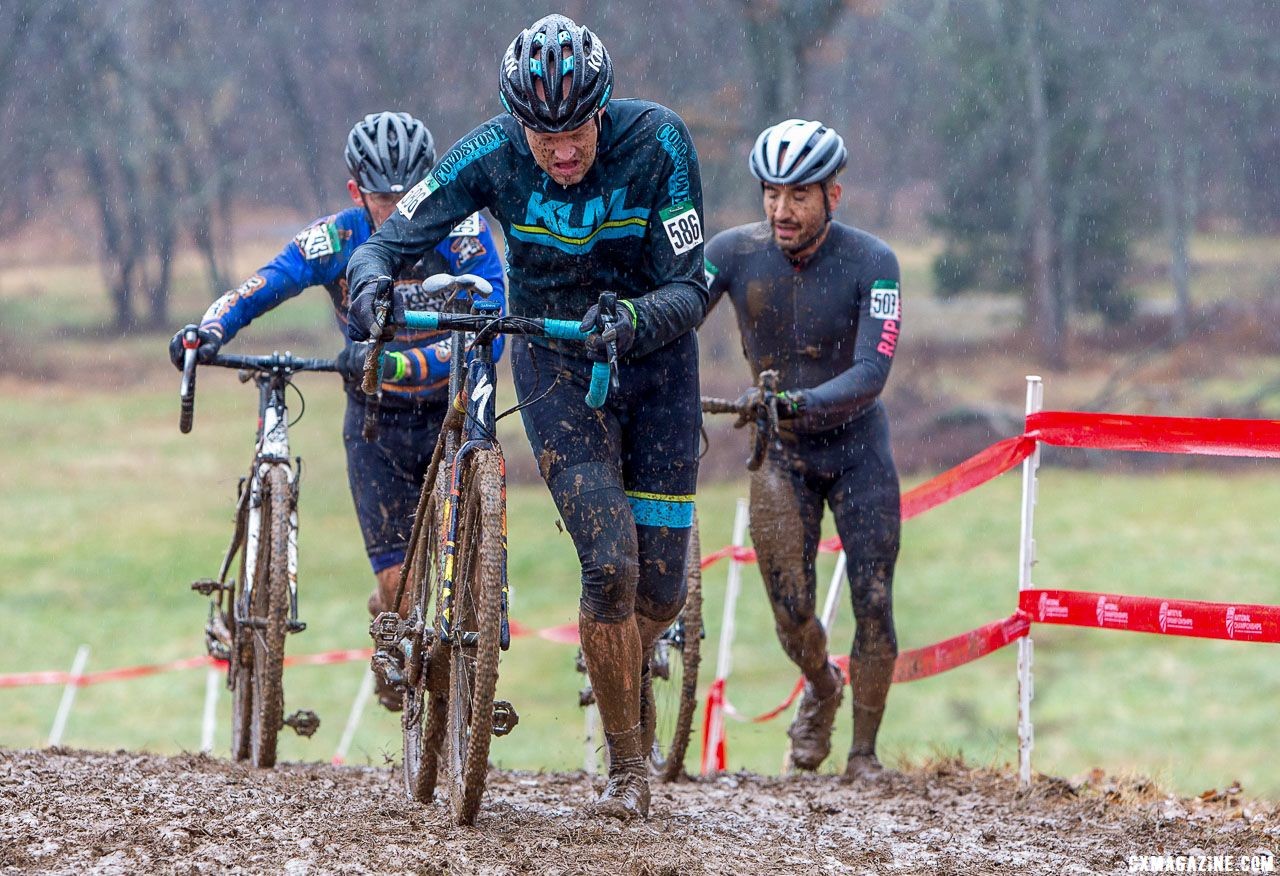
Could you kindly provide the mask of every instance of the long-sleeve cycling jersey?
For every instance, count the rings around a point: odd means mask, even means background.
[[[804,264],[794,265],[773,240],[770,225],[762,222],[732,228],[715,236],[706,247],[706,268],[711,306],[726,292],[735,307],[744,353],[754,374],[776,368],[783,389],[805,389],[808,404],[804,416],[790,426],[800,432],[820,432],[850,422],[874,406],[886,382],[901,330],[900,274],[897,260],[888,245],[864,231],[832,221],[826,240]]]
[[[217,299],[202,317],[201,328],[216,332],[228,341],[255,318],[311,287],[322,286],[329,292],[344,343],[350,344],[345,329],[349,300],[345,271],[355,249],[372,235],[367,212],[356,206],[308,224],[273,260],[239,286]],[[394,275],[410,310],[439,310],[445,302],[422,292],[421,280],[435,273],[472,273],[484,277],[493,285],[495,299],[503,303],[505,286],[502,266],[488,223],[476,212],[452,224],[437,246]],[[400,374],[382,384],[384,402],[394,406],[440,401],[446,391],[451,353],[449,333],[400,330],[385,350],[404,354],[397,362]],[[502,337],[497,338],[494,347],[495,358],[501,354]],[[351,385],[347,391],[357,393],[359,388]]]
[[[631,99],[611,101],[602,119],[597,157],[584,179],[567,188],[553,181],[535,162],[519,122],[507,113],[479,126],[448,151],[426,178],[406,194],[395,213],[352,258],[347,275],[354,290],[380,275],[391,275],[440,241],[461,218],[487,207],[506,231],[510,312],[521,316],[579,319],[604,291],[614,292],[634,305],[638,324],[632,358],[650,353],[695,328],[708,302],[703,265],[702,199],[698,159],[685,125],[674,112],[657,104]]]

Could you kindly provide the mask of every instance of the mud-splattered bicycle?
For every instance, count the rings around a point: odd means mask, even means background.
[[[286,635],[307,628],[298,618],[297,571],[297,506],[302,458],[291,460],[288,433],[290,424],[285,395],[294,374],[303,371],[336,371],[334,360],[297,358],[287,352],[263,356],[219,355],[206,364],[239,370],[241,382],[255,381],[259,392],[258,425],[254,456],[249,475],[239,481],[233,536],[216,578],[197,580],[190,588],[211,598],[205,636],[209,656],[227,663],[227,685],[232,694],[231,754],[234,760],[249,760],[256,767],[272,767],[276,762],[278,732],[285,725],[304,737],[312,736],[320,724],[316,714],[306,709],[284,717],[283,664]],[[180,430],[185,434],[193,428],[198,338],[194,324],[184,328],[184,363],[180,394]],[[239,556],[239,577],[227,578]]]
[[[499,656],[510,644],[506,566],[505,462],[496,435],[496,374],[491,345],[497,333],[546,336],[564,340],[584,339],[577,321],[502,316],[489,282],[473,275],[441,275],[423,281],[424,290],[470,312],[406,312],[405,325],[412,329],[452,331],[452,350],[472,352],[470,359],[458,354],[451,359],[449,397],[453,399],[427,472],[394,605],[403,612],[382,612],[370,628],[377,647],[371,665],[385,682],[402,688],[403,774],[409,797],[424,802],[431,801],[443,766],[443,788],[457,824],[474,822],[486,781],[491,737],[507,735],[519,721],[512,704],[495,700]],[[595,363],[586,401],[593,407],[602,407],[616,372],[616,350],[608,363]],[[366,391],[375,389],[380,350],[375,343],[366,362]],[[617,307],[612,294],[599,299],[607,323],[599,327],[607,341]],[[389,319],[389,289],[380,290],[376,338]]]

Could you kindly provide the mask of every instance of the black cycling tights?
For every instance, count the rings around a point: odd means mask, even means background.
[[[892,583],[900,536],[900,505],[899,482],[890,451],[887,418],[879,403],[864,415],[840,428],[819,434],[788,436],[782,450],[771,449],[764,465],[751,478],[751,534],[774,613],[780,640],[791,659],[803,668],[822,656],[806,652],[826,648],[825,637],[814,628],[816,581],[815,565],[824,500],[831,508],[848,560],[848,574],[856,625],[852,657],[889,658],[898,652],[892,612]]]
[[[686,598],[685,557],[693,514],[700,418],[696,337],[692,331],[653,354],[623,361],[620,371],[621,390],[611,393],[605,406],[597,412],[584,403],[593,362],[518,339],[513,343],[512,364],[518,399],[531,403],[521,411],[537,462],[577,550],[582,567],[581,611],[602,623],[619,623],[637,612],[647,619],[665,622],[676,618]]]

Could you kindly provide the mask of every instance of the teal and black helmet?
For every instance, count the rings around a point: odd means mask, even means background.
[[[601,41],[589,30],[563,15],[553,14],[542,18],[516,36],[505,53],[500,72],[500,96],[505,108],[529,129],[542,133],[558,133],[579,128],[609,102],[613,83],[613,70],[610,58]]]

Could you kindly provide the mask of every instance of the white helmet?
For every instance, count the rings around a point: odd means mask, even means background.
[[[840,136],[820,122],[790,119],[765,129],[758,137],[750,154],[750,167],[753,174],[764,183],[779,185],[801,185],[825,181],[844,167],[847,159],[847,151]]]

